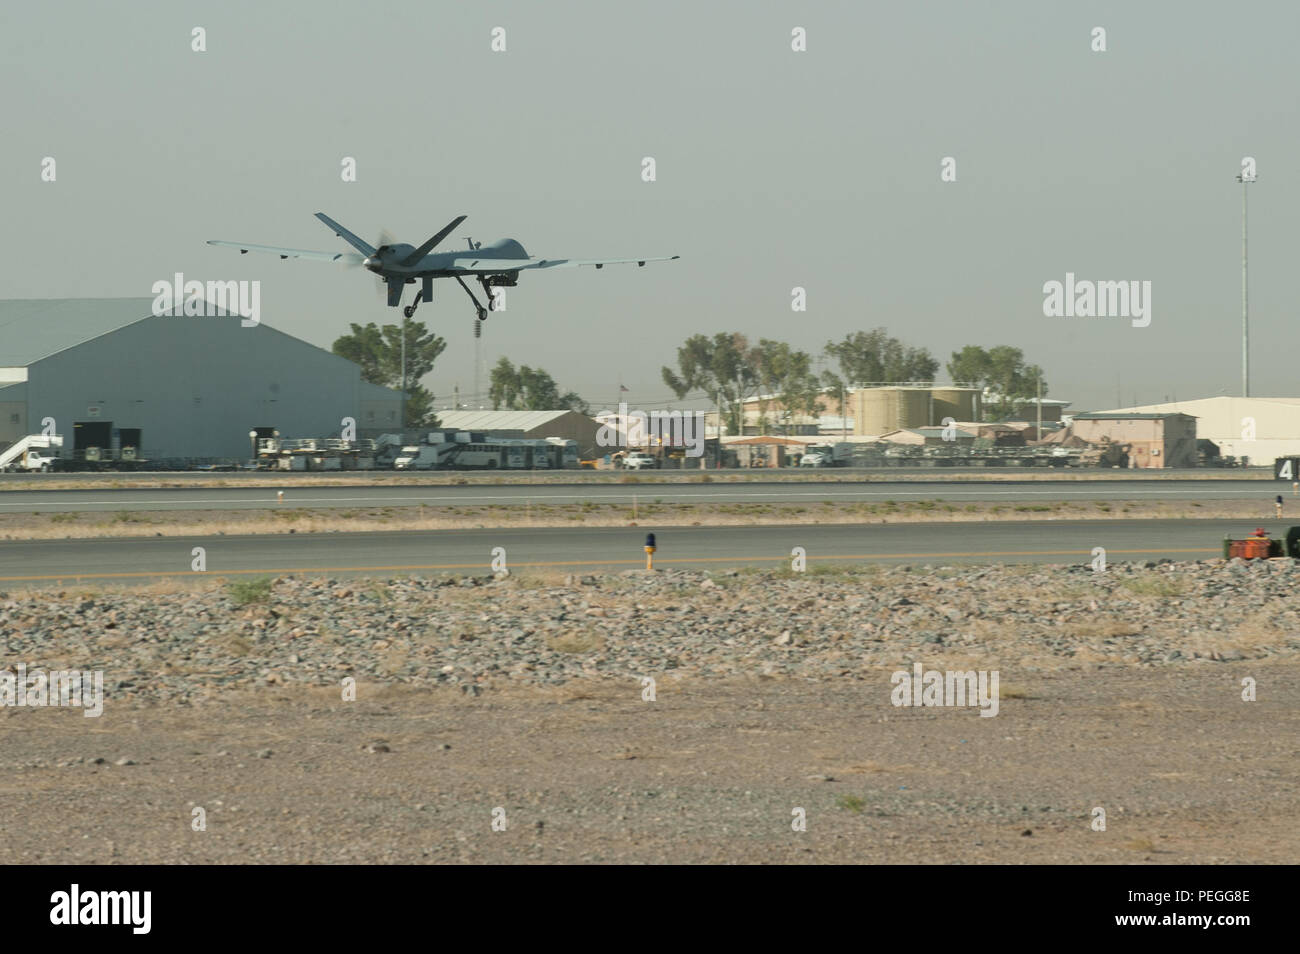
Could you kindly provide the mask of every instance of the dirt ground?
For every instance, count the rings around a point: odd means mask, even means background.
[[[940,494],[933,500],[870,503],[826,501],[810,503],[664,503],[650,490],[634,505],[587,502],[568,504],[336,508],[296,508],[290,504],[243,511],[220,510],[0,513],[0,540],[160,536],[180,536],[389,531],[531,527],[626,526],[653,519],[658,526],[741,526],[782,525],[812,520],[824,524],[1054,520],[1221,519],[1273,519],[1272,499],[1263,493],[1258,500],[1192,502],[1143,500],[1069,501],[1029,504],[944,502]]]
[[[1068,468],[878,468],[870,469],[786,467],[777,469],[727,470],[669,469],[637,474],[620,470],[490,471],[432,471],[420,472],[383,470],[335,473],[313,472],[178,473],[118,472],[65,474],[15,474],[0,476],[0,492],[71,489],[84,490],[175,488],[370,486],[398,485],[403,486],[505,486],[543,484],[644,484],[782,482],[809,483],[847,483],[931,481],[945,477],[987,482],[1026,481],[1237,480],[1273,481],[1270,468],[1198,468],[1193,470]]]
[[[467,863],[1038,863],[1071,864],[1293,863],[1299,854],[1300,688],[1294,663],[1251,661],[1159,669],[1093,668],[1019,674],[1005,667],[999,715],[981,719],[978,710],[892,707],[888,671],[875,684],[773,679],[659,678],[654,702],[643,700],[639,676],[470,693],[361,684],[353,703],[334,690],[273,686],[222,693],[195,707],[156,707],[109,701],[98,720],[73,709],[1,709],[0,827],[9,833],[10,863],[462,862]],[[1258,680],[1258,702],[1242,701],[1240,683],[1246,675]],[[1106,831],[1092,830],[1095,807],[1106,812]],[[805,810],[806,831],[791,830],[796,808]],[[203,809],[207,830],[196,831],[195,807]]]

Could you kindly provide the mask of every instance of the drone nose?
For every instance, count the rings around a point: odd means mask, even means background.
[[[376,270],[381,266],[381,260],[376,256],[365,257],[362,264],[369,270]]]

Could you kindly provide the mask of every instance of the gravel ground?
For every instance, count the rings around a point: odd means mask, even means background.
[[[1107,567],[875,567],[800,573],[663,571],[586,576],[435,577],[388,580],[281,579],[264,588],[251,584],[15,592],[0,595],[0,668],[104,670],[104,715],[92,720],[73,709],[0,707],[6,742],[0,753],[0,825],[37,834],[17,842],[15,861],[190,862],[566,862],[843,862],[1278,863],[1296,860],[1299,624],[1294,594],[1300,563],[1207,561]],[[999,669],[1000,711],[892,707],[890,673],[919,661],[928,669]],[[1091,830],[1092,808],[1107,809],[1108,831]],[[804,808],[808,831],[791,831],[793,809]],[[191,831],[193,808],[205,809],[207,831]],[[1257,681],[1258,702],[1240,698],[1245,678]],[[356,701],[343,701],[343,678],[356,679]],[[494,808],[506,814],[506,831],[491,830]],[[643,699],[645,677],[656,679],[656,700]]]
[[[1291,560],[1215,562],[1112,564],[1102,573],[1084,566],[819,568],[811,573],[673,570],[588,576],[416,577],[382,580],[290,577],[206,587],[162,586],[144,590],[76,589],[0,594],[0,650],[4,665],[103,671],[109,700],[188,703],[234,687],[269,685],[337,686],[343,677],[420,687],[453,686],[469,692],[516,684],[559,685],[573,678],[675,672],[705,678],[760,674],[828,681],[876,679],[879,670],[921,657],[958,663],[994,660],[1030,671],[1087,665],[1186,666],[1221,660],[1296,658],[1300,645],[1300,606],[1294,600],[1300,564]]]

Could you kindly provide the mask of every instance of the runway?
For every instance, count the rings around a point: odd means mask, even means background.
[[[1224,535],[1245,536],[1257,525],[1266,526],[1276,539],[1285,535],[1288,521],[1156,520],[1048,521],[751,527],[498,529],[494,530],[143,538],[0,542],[0,583],[88,580],[134,580],[192,576],[193,547],[205,549],[206,573],[214,576],[261,574],[397,575],[411,573],[489,573],[494,548],[504,548],[508,568],[515,570],[614,570],[644,567],[644,533],[657,533],[656,566],[726,569],[748,566],[788,567],[794,547],[805,549],[809,566],[866,562],[897,564],[1090,563],[1094,548],[1105,547],[1108,562],[1161,559],[1192,560],[1218,557]]]
[[[823,483],[777,482],[694,484],[569,484],[446,486],[315,486],[283,488],[283,502],[278,502],[276,487],[182,488],[101,488],[82,490],[25,490],[0,493],[0,513],[22,513],[217,510],[252,510],[282,507],[317,509],[353,509],[422,506],[426,507],[557,505],[583,503],[632,505],[634,499],[641,502],[717,504],[914,501],[1042,503],[1061,501],[1115,500],[1196,502],[1246,500],[1268,501],[1281,492],[1289,501],[1292,489],[1277,482],[1254,480],[1146,480],[989,482],[957,479],[901,482]]]

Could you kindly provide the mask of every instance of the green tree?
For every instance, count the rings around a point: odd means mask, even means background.
[[[932,381],[940,364],[926,348],[907,347],[882,328],[878,328],[868,332],[860,331],[849,334],[840,342],[827,342],[824,352],[838,362],[841,377],[849,387],[857,387],[869,384],[887,384],[914,381]]]
[[[575,410],[581,413],[588,413],[589,407],[577,393],[571,391],[561,394],[558,386],[551,375],[543,369],[522,365],[517,367],[505,357],[501,357],[490,373],[490,396],[494,409],[504,408],[511,410]]]
[[[517,370],[507,357],[502,356],[490,372],[489,379],[489,397],[495,410],[501,409],[503,405],[508,409],[515,409],[521,387]]]
[[[996,346],[987,350],[979,346],[969,345],[954,353],[946,368],[954,383],[987,388],[994,399],[991,408],[985,409],[998,419],[1011,415],[1016,405],[1032,400],[1040,393],[1045,397],[1048,392],[1048,386],[1041,368],[1036,365],[1026,365],[1022,350],[1012,346]]]
[[[709,338],[702,334],[692,335],[678,350],[678,366],[676,370],[666,366],[662,368],[663,381],[681,400],[690,392],[703,392],[716,407],[727,433],[742,433],[744,400],[753,394],[759,380],[757,350],[750,348],[746,338],[738,333],[720,332]]]
[[[820,384],[835,396],[842,428],[845,414],[847,395],[847,385],[841,376],[830,370],[826,370],[821,375]]]
[[[429,332],[424,323],[405,318],[402,325],[392,324],[381,327],[372,322],[364,326],[352,323],[350,334],[339,337],[333,344],[332,352],[360,365],[363,381],[400,390],[403,378],[403,332],[405,336],[405,369],[406,391],[404,427],[436,427],[437,420],[432,407],[433,395],[418,382],[432,370],[437,359],[446,348],[446,340]]]
[[[770,395],[776,398],[781,409],[779,417],[787,435],[795,417],[800,415],[817,416],[820,391],[818,382],[811,369],[811,359],[807,353],[794,349],[787,343],[761,338],[755,354],[759,384],[764,396],[762,412],[762,431],[766,433],[767,420],[766,409],[766,397]]]

